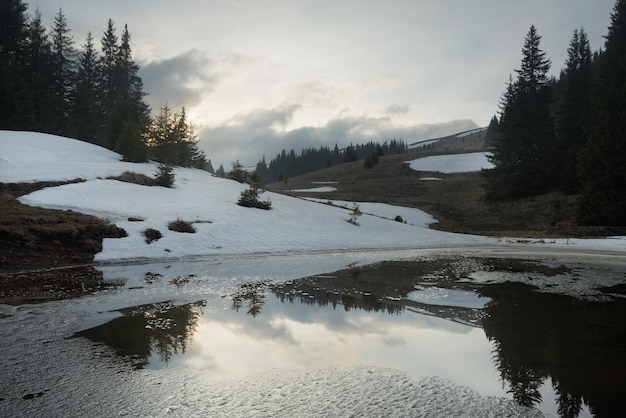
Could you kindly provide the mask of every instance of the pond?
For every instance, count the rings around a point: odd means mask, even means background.
[[[603,286],[603,280],[624,281],[624,265],[613,268],[501,259],[460,257],[387,262],[365,267],[352,266],[333,273],[283,281],[248,280],[224,294],[206,294],[200,299],[185,303],[171,301],[144,304],[111,312],[111,320],[79,331],[74,335],[107,344],[121,355],[130,357],[137,369],[188,368],[199,370],[217,380],[273,369],[347,365],[375,365],[401,370],[416,379],[425,376],[443,377],[488,396],[504,396],[522,405],[536,407],[549,416],[621,416],[624,408],[621,395],[626,383],[626,301],[623,286]],[[584,295],[562,295],[562,288],[577,289]],[[184,276],[177,285],[185,286]]]

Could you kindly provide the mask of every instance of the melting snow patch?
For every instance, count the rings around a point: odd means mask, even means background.
[[[326,186],[321,186],[323,187],[319,187],[304,189],[294,189],[289,191],[294,192],[312,192],[316,193],[327,192],[332,192],[338,190],[334,187]]]
[[[483,309],[491,300],[490,298],[479,296],[476,292],[461,290],[449,289],[432,286],[433,287],[422,288],[418,290],[411,292],[407,295],[407,299],[421,303],[431,305]]]
[[[447,173],[475,172],[484,169],[492,168],[493,164],[488,159],[489,153],[480,152],[476,153],[454,154],[446,155],[432,156],[416,159],[408,162],[411,169],[418,171],[425,171]]]

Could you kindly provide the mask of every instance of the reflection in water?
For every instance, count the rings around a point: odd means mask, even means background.
[[[531,286],[510,283],[486,286],[481,293],[492,298],[493,302],[486,307],[487,317],[482,320],[486,336],[493,343],[495,364],[502,378],[510,387],[510,392],[515,400],[523,405],[532,406],[541,402],[539,388],[549,376],[555,392],[559,415],[563,417],[577,417],[585,403],[588,407],[595,416],[626,416],[626,407],[622,400],[623,389],[626,385],[626,304],[622,299],[610,303],[586,302],[567,296],[534,292]]]
[[[203,313],[204,302],[200,302],[178,306],[168,302],[140,306],[122,311],[123,316],[102,325],[76,333],[76,337],[84,336],[95,342],[103,342],[115,349],[118,354],[133,357],[135,368],[142,368],[148,365],[150,356],[155,353],[165,365],[177,354],[184,354],[189,343],[197,327],[198,320]]]
[[[369,292],[363,292],[360,298],[350,295],[341,295],[337,293],[332,293],[320,288],[309,285],[296,281],[290,281],[286,283],[270,286],[269,291],[277,297],[283,303],[287,302],[292,304],[296,301],[308,305],[316,305],[320,307],[332,306],[335,310],[340,304],[346,312],[353,309],[357,309],[369,312],[386,312],[390,314],[401,314],[404,310],[404,305],[387,303],[381,302],[377,296]]]
[[[247,309],[246,313],[254,317],[258,315],[265,304],[265,289],[267,288],[267,284],[263,282],[254,282],[252,283],[245,283],[240,285],[239,291],[232,296],[232,306],[235,311],[239,312],[244,303],[247,305]]]
[[[147,305],[123,311],[123,316],[103,325],[75,334],[109,344],[121,354],[135,356],[137,367],[175,367],[180,365],[205,370],[207,374],[219,378],[283,367],[314,367],[332,364],[372,364],[402,369],[412,376],[443,376],[488,395],[504,396],[506,391],[521,405],[542,407],[545,383],[552,384],[560,417],[577,417],[586,405],[595,416],[626,416],[620,393],[626,385],[626,301],[620,300],[608,303],[586,302],[570,297],[535,292],[531,286],[512,283],[485,285],[479,293],[492,299],[483,310],[469,308],[453,310],[448,307],[421,306],[414,301],[381,299],[371,292],[354,292],[348,295],[330,291],[299,281],[291,281],[282,284],[252,283],[241,285],[237,292],[224,298],[215,297],[203,302],[179,306],[169,303]],[[483,329],[454,322],[469,310],[481,315]]]

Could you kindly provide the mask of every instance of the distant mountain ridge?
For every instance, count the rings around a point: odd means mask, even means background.
[[[450,152],[463,151],[467,152],[474,151],[480,151],[487,148],[485,141],[487,137],[488,126],[473,129],[460,132],[442,137],[435,138],[417,141],[409,144],[409,152]]]

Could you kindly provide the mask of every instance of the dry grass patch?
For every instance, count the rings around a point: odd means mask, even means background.
[[[111,176],[106,178],[125,182],[132,183],[140,185],[151,186],[157,186],[157,181],[153,178],[146,175],[134,172],[127,171],[118,176]]]
[[[182,220],[178,219],[175,221],[173,221],[168,224],[168,229],[174,231],[184,233],[195,233],[196,231],[192,224],[192,223]]]
[[[484,196],[483,180],[479,172],[448,174],[412,171],[404,162],[423,156],[410,153],[380,157],[378,165],[366,170],[361,161],[343,164],[293,178],[287,183],[273,183],[266,186],[267,190],[294,196],[313,197],[323,199],[362,202],[377,202],[421,209],[433,215],[439,222],[430,227],[445,231],[483,235],[533,238],[542,237],[584,237],[626,234],[626,228],[585,227],[577,225],[576,216],[578,196],[552,192],[530,198],[498,202],[487,201]],[[336,191],[311,193],[290,191],[294,189],[307,189],[315,182],[335,182]],[[421,181],[422,177],[439,177],[442,181]]]

